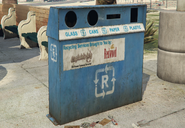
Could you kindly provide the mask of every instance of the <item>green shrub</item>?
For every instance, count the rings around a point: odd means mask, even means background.
[[[154,21],[152,22],[148,20],[146,23],[146,28],[144,36],[144,44],[152,42],[157,39],[154,38],[155,32],[156,34],[157,29],[154,28]]]
[[[111,4],[115,4],[116,2],[116,0],[98,0],[98,3],[101,5]]]

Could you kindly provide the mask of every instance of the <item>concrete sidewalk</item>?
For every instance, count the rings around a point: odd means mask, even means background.
[[[39,48],[27,49],[19,49],[20,40],[17,38],[8,39],[4,40],[0,36],[0,116],[0,128],[57,128],[55,127],[63,128],[68,125],[80,125],[81,123],[88,122],[90,123],[100,121],[106,118],[110,115],[114,117],[118,124],[118,126],[114,126],[111,122],[101,128],[133,128],[132,124],[139,125],[145,128],[185,128],[185,85],[179,84],[174,84],[160,80],[156,75],[157,53],[144,55],[143,83],[143,100],[139,102],[128,105],[95,115],[72,122],[64,125],[58,126],[54,126],[49,120],[46,116],[49,112],[48,89],[48,61],[39,61]]]

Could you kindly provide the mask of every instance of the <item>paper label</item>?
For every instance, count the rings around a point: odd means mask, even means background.
[[[63,67],[64,71],[68,70],[81,68],[83,67],[87,67],[95,65],[103,64],[108,63],[125,60],[124,59],[125,57],[125,38],[117,38],[119,39],[102,40],[93,42],[77,43],[79,44],[64,45],[63,48]]]

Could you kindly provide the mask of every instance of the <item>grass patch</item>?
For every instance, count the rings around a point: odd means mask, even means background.
[[[158,12],[158,10],[147,10],[147,13],[154,12]]]
[[[158,45],[158,31],[155,33],[157,33],[154,37],[155,41],[145,44],[144,45],[144,53],[151,53],[157,51]]]
[[[154,16],[159,17],[159,14],[148,14],[148,16]]]
[[[154,21],[159,23],[159,19],[154,19],[156,20]]]

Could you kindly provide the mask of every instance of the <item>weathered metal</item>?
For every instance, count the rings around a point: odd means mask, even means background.
[[[49,113],[59,124],[63,124],[82,118],[118,107],[142,100],[142,82],[143,52],[144,36],[146,17],[146,5],[100,5],[96,6],[64,7],[51,7],[49,17],[47,31],[48,41],[49,81]]]

